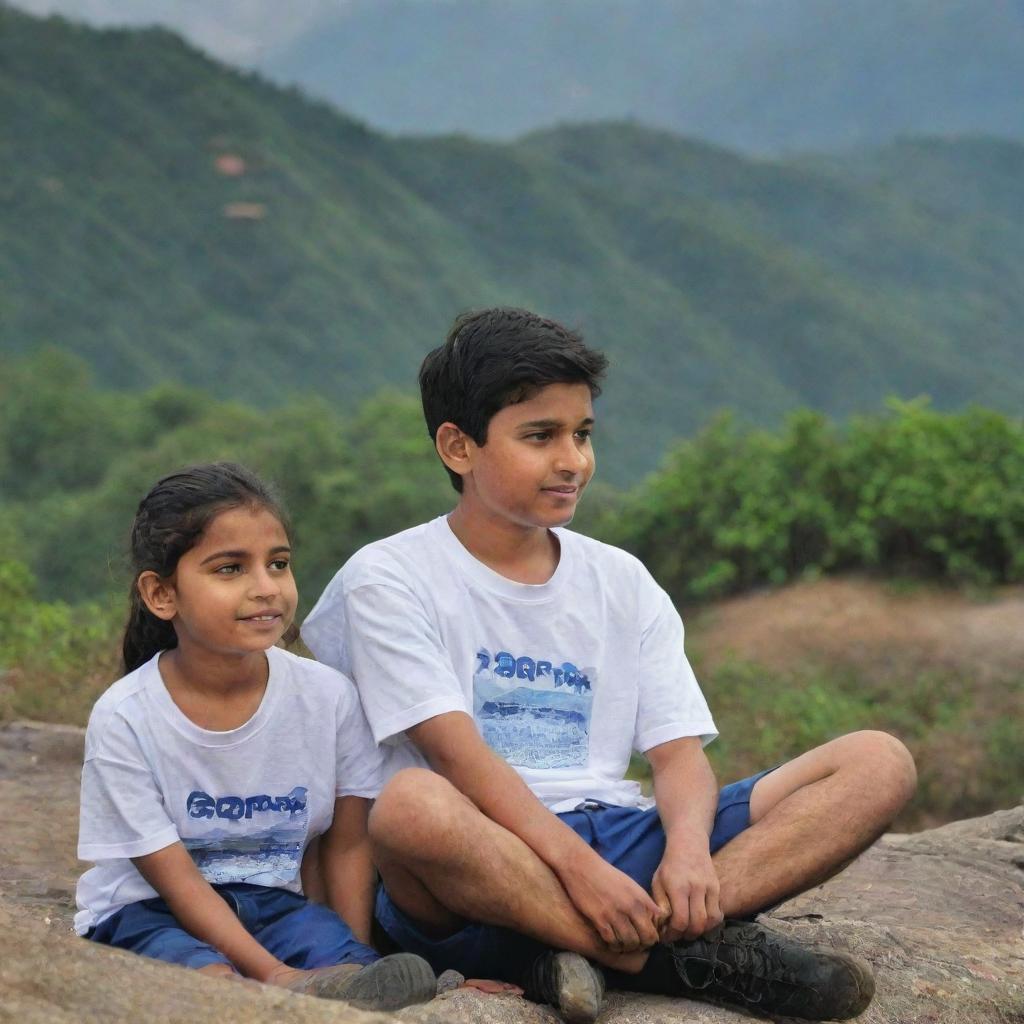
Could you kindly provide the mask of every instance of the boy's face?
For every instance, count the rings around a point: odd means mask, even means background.
[[[464,497],[480,503],[488,514],[521,526],[546,528],[567,524],[573,517],[578,499],[596,468],[590,436],[594,422],[591,391],[585,383],[547,385],[529,400],[503,408],[489,421],[486,442],[482,447],[467,439],[467,460],[471,472],[464,477]]]

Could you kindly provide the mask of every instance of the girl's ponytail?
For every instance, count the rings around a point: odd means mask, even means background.
[[[131,672],[148,661],[159,651],[177,647],[177,636],[171,623],[152,614],[145,605],[138,591],[136,582],[133,581],[130,602],[129,616],[125,629],[122,650],[125,674]]]
[[[289,525],[280,502],[274,491],[244,467],[231,463],[213,463],[194,466],[161,479],[140,502],[131,531],[130,545],[133,574],[129,615],[122,646],[125,674],[131,672],[151,659],[158,651],[177,647],[177,636],[172,624],[153,615],[142,600],[136,584],[141,573],[151,570],[164,580],[172,576],[181,557],[194,546],[214,516],[227,509],[243,507],[267,510],[277,517],[288,533]]]

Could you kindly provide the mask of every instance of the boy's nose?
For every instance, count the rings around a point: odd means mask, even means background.
[[[569,472],[576,473],[583,472],[589,464],[589,455],[573,442],[560,447],[556,464],[556,470],[560,472]]]

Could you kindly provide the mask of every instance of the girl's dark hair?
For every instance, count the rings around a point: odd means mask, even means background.
[[[244,507],[268,511],[280,520],[286,532],[290,534],[290,526],[280,500],[273,489],[240,464],[219,462],[190,467],[160,479],[140,503],[131,529],[130,546],[132,577],[129,614],[122,647],[125,674],[133,671],[160,651],[177,647],[177,637],[172,624],[153,615],[142,600],[137,583],[140,574],[149,570],[166,579],[173,574],[181,557],[195,545],[215,515],[229,509]]]

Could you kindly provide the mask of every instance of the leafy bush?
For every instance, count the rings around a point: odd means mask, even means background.
[[[32,572],[41,599],[75,602],[123,592],[127,584],[125,538],[139,499],[160,476],[191,463],[220,459],[241,461],[278,485],[293,516],[297,541],[296,569],[305,604],[310,604],[341,563],[361,545],[442,512],[454,505],[454,494],[431,446],[417,400],[395,393],[378,394],[345,416],[322,398],[297,399],[269,411],[218,400],[196,391],[166,386],[131,396],[95,388],[82,362],[54,351],[15,364],[0,388],[0,533],[9,535],[6,546]]]
[[[793,413],[781,433],[740,429],[732,417],[722,416],[696,438],[677,447],[661,470],[633,491],[618,513],[599,520],[600,535],[635,552],[676,597],[695,602],[762,584],[776,584],[821,571],[864,569],[983,584],[1024,580],[1024,423],[977,407],[958,414],[939,414],[924,401],[892,402],[884,416],[855,418],[844,431],[813,411]]]
[[[72,607],[64,602],[42,602],[36,599],[34,577],[24,565],[14,560],[0,560],[0,718],[19,717],[84,724],[95,697],[117,676],[119,635],[124,612],[120,602],[86,602]]]

